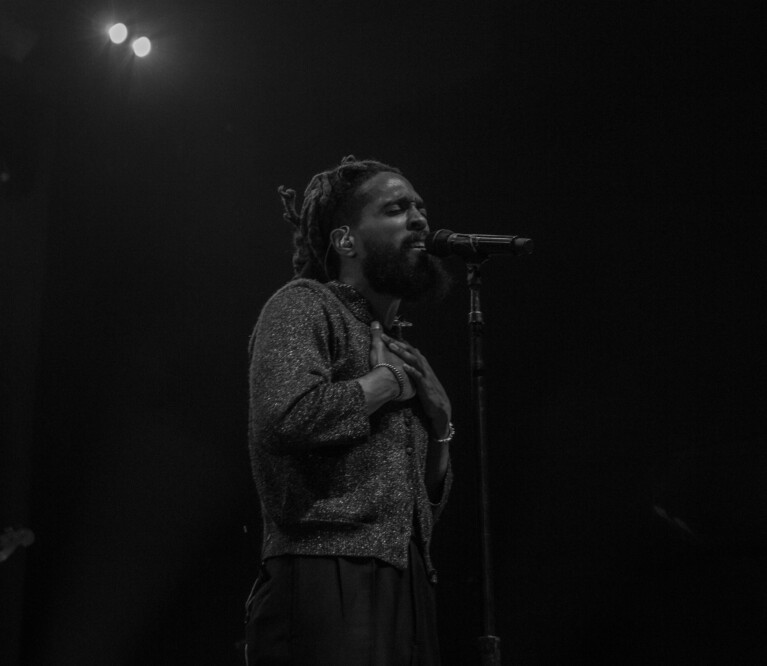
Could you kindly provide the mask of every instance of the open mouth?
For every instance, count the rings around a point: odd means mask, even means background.
[[[409,245],[409,249],[414,250],[425,251],[425,245],[423,241],[415,241]]]

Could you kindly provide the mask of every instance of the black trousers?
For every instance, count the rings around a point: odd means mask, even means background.
[[[248,666],[435,666],[440,664],[433,585],[429,582],[421,556],[415,544],[411,542],[409,552],[409,566],[404,572],[373,558],[318,557],[287,555],[268,559],[264,562],[249,599],[246,632],[246,662]]]

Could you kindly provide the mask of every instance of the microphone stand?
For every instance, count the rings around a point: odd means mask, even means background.
[[[489,511],[488,456],[486,417],[486,400],[484,378],[485,367],[482,350],[484,323],[480,302],[481,273],[480,268],[481,263],[467,263],[467,277],[470,294],[469,328],[470,342],[471,399],[476,443],[479,461],[480,518],[482,573],[483,626],[483,635],[478,639],[482,666],[501,666],[500,639],[496,634],[494,589]]]
[[[425,241],[426,251],[439,257],[457,255],[466,261],[468,286],[470,290],[469,332],[470,340],[471,398],[474,430],[479,462],[480,518],[481,542],[483,618],[483,635],[478,639],[482,666],[500,666],[500,638],[496,636],[494,590],[489,509],[488,456],[486,416],[486,401],[484,380],[485,366],[482,351],[482,344],[484,333],[484,322],[480,304],[481,266],[492,254],[524,255],[532,253],[534,245],[532,239],[515,236],[500,236],[457,234],[449,230],[443,229],[427,234]]]

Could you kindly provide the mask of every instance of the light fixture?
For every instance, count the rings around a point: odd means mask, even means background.
[[[124,42],[128,36],[128,30],[124,23],[116,23],[111,26],[107,31],[111,41],[115,44],[120,44]]]
[[[134,52],[137,57],[144,57],[150,53],[151,49],[151,44],[150,40],[146,37],[142,36],[133,41],[132,45],[131,45]]]

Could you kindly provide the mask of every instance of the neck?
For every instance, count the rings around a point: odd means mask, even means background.
[[[370,304],[375,318],[378,321],[387,329],[391,327],[397,314],[400,303],[400,299],[387,294],[383,294],[373,290],[364,278],[356,278],[347,275],[339,277],[339,281],[348,284],[365,297]]]

